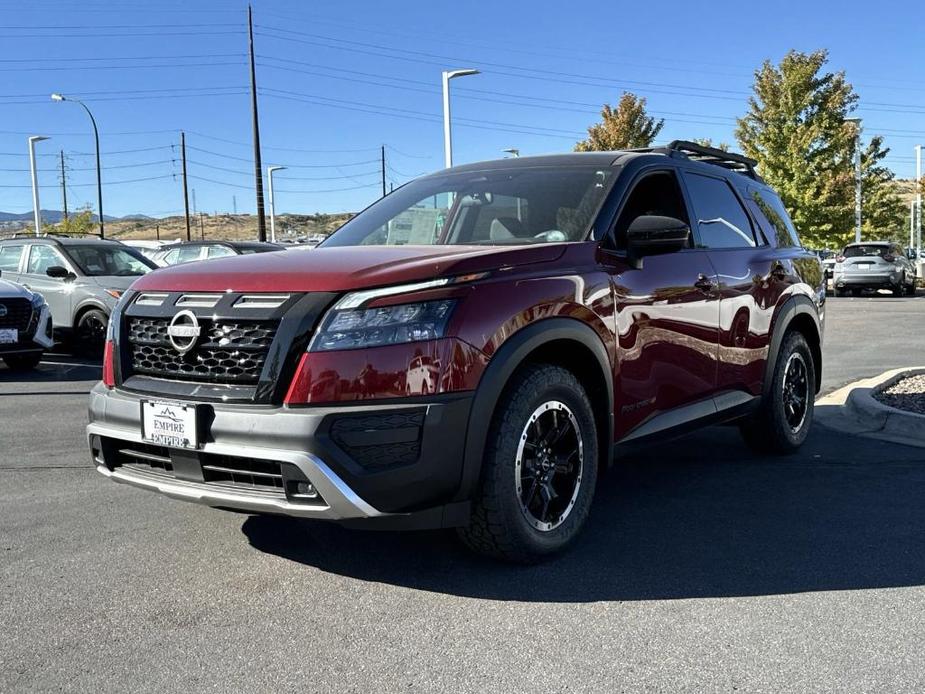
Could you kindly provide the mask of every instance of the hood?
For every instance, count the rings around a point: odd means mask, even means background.
[[[81,278],[84,281],[88,281],[94,283],[103,289],[126,290],[142,276],[93,276]]]
[[[0,299],[5,298],[11,298],[15,297],[20,298],[26,298],[31,300],[33,293],[25,288],[25,287],[19,284],[0,278]]]
[[[562,256],[568,244],[547,244],[515,247],[480,246],[361,246],[306,249],[237,256],[190,263],[157,270],[143,276],[136,281],[133,289],[165,291],[221,291],[286,292],[342,291],[413,282],[436,278],[553,261]]]

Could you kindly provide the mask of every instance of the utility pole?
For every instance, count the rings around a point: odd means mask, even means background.
[[[252,15],[252,7],[248,4],[248,31],[251,91],[253,130],[255,175],[258,233],[258,241],[266,241],[266,226],[264,204],[262,172],[262,165],[260,145],[255,64]]]
[[[69,218],[68,211],[66,189],[66,179],[64,155],[63,150],[60,150],[60,167],[63,203],[63,213],[64,221],[67,222]]]
[[[201,241],[202,240],[204,240],[204,231],[203,214],[201,211],[199,214],[200,230]]]
[[[188,191],[187,172],[186,150],[185,141],[185,132],[181,132],[181,149],[182,171],[184,202],[185,215],[186,235],[187,241],[191,241],[190,216],[190,212]]]
[[[159,224],[156,224],[156,238],[159,242],[160,238]]]
[[[385,197],[387,195],[386,186],[386,179],[385,156],[385,148],[383,144],[381,147],[381,175],[382,193],[382,197]]]
[[[237,196],[233,195],[233,212],[236,217],[237,214],[237,208],[236,197]]]

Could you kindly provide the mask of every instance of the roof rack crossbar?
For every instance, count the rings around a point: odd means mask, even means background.
[[[700,145],[693,142],[681,140],[676,140],[669,143],[667,150],[684,154],[691,159],[717,165],[746,174],[756,180],[761,180],[755,169],[759,162],[743,155],[729,152],[721,149]]]

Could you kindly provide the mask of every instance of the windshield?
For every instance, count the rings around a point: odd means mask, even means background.
[[[868,257],[872,256],[879,257],[890,255],[890,247],[886,245],[857,245],[846,247],[844,251],[843,256],[847,258],[858,257]]]
[[[499,169],[486,171],[450,173],[416,180],[390,194],[358,215],[333,234],[322,246],[476,244],[499,245],[547,243],[584,240],[612,181],[614,169],[586,166]]]
[[[152,262],[140,255],[137,251],[123,247],[99,245],[76,245],[66,247],[66,252],[83,273],[88,276],[136,276],[145,274],[156,267]]]

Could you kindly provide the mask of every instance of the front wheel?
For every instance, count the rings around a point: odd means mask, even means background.
[[[523,563],[535,562],[564,549],[574,541],[588,516],[595,489],[598,463],[597,431],[592,406],[583,387],[572,373],[558,366],[541,364],[527,367],[515,375],[500,399],[486,445],[482,473],[469,526],[458,531],[462,540],[477,552],[505,560]]]
[[[813,419],[816,376],[811,350],[804,336],[798,332],[790,332],[784,337],[767,392],[758,411],[741,424],[740,429],[746,443],[756,452],[782,454],[791,453],[800,447],[808,435]]]
[[[108,324],[108,317],[102,310],[92,309],[81,315],[75,330],[74,341],[74,351],[80,354],[88,356],[96,356],[102,353]]]

